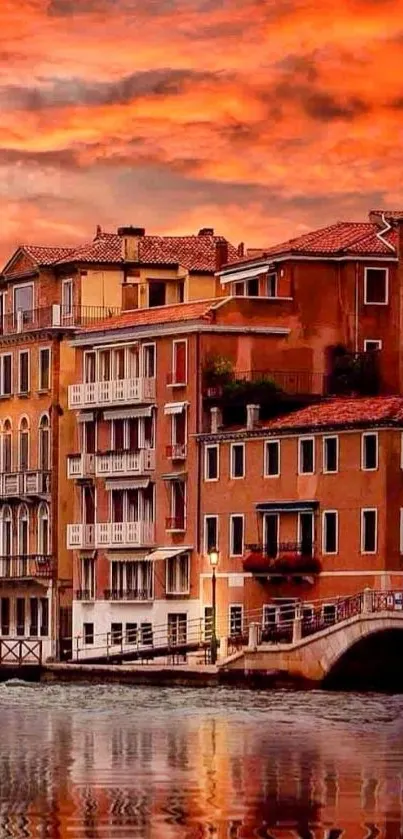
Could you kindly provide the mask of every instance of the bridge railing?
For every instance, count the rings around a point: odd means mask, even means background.
[[[0,641],[0,665],[12,665],[20,667],[24,665],[36,665],[40,666],[42,663],[42,640],[2,638]]]

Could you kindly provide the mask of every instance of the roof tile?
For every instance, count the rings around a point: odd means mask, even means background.
[[[172,305],[126,311],[115,317],[109,318],[90,325],[85,328],[85,332],[94,331],[102,331],[120,329],[138,326],[143,326],[199,320],[214,318],[213,311],[216,306],[222,304],[224,298],[214,298],[212,299]]]
[[[272,431],[323,428],[328,426],[334,428],[338,427],[370,424],[390,421],[403,423],[403,397],[398,396],[384,397],[342,397],[330,399],[322,402],[296,411],[277,419],[262,423],[262,427]]]

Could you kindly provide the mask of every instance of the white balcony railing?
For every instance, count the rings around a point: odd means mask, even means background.
[[[155,469],[155,450],[143,449],[142,450],[130,451],[110,452],[96,455],[95,473],[97,477],[105,477],[139,475],[154,471]]]
[[[120,405],[130,403],[153,403],[155,399],[155,378],[148,378],[125,379],[109,381],[98,381],[90,383],[83,383],[70,385],[68,391],[68,403],[70,409],[84,408],[88,406],[100,407],[112,405]]]
[[[19,496],[23,494],[23,472],[4,472],[2,478],[1,486],[0,489],[3,497],[16,495]]]
[[[95,524],[71,524],[67,526],[67,549],[74,549],[79,548],[84,549],[91,549],[95,548]]]
[[[36,495],[49,494],[51,490],[51,475],[50,471],[34,470],[24,472],[23,479],[24,477],[24,495]]]
[[[141,521],[139,522],[124,522],[87,524],[71,524],[67,526],[67,549],[85,549],[121,547],[126,548],[153,545],[155,541],[155,524]]]
[[[69,479],[77,479],[89,477],[95,475],[95,454],[80,453],[80,454],[69,455],[67,459],[67,474]]]
[[[141,521],[136,522],[96,523],[96,547],[120,547],[127,548],[154,544],[155,540],[155,524]]]

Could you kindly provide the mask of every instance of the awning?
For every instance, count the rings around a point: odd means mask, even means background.
[[[256,504],[256,510],[259,512],[272,512],[277,513],[314,511],[319,505],[319,501],[315,500],[300,500],[295,501],[288,501],[280,502],[282,501],[262,502]]]
[[[117,561],[122,562],[133,562],[137,561],[139,562],[148,560],[148,555],[143,551],[139,553],[134,549],[130,552],[123,552],[121,553],[117,551],[112,553],[108,552],[106,555],[108,560],[115,562]]]
[[[193,548],[182,548],[184,547],[177,548],[172,547],[168,548],[161,548],[154,551],[145,558],[150,561],[153,561],[169,559],[175,556],[177,556],[189,551]]]
[[[177,472],[162,474],[161,476],[162,480],[167,481],[175,481],[173,480],[183,481],[185,480],[187,476],[187,472],[185,471],[181,471],[183,472]]]
[[[104,420],[124,419],[131,418],[150,417],[152,414],[152,406],[147,406],[143,407],[135,407],[118,410],[114,411],[115,410],[105,411],[103,412],[103,416]]]
[[[138,479],[129,478],[123,479],[121,478],[116,480],[112,479],[108,479],[105,483],[105,487],[107,491],[115,490],[136,489],[143,489],[148,487],[150,483],[150,478]]]
[[[94,413],[92,412],[80,412],[82,413],[77,413],[76,418],[77,422],[92,422],[94,419]]]
[[[262,265],[240,271],[234,271],[229,275],[225,275],[220,278],[221,284],[232,283],[249,279],[257,277],[268,272],[268,265]]]
[[[166,403],[164,407],[164,414],[167,415],[178,414],[183,412],[188,404],[187,402],[172,402],[170,403]]]

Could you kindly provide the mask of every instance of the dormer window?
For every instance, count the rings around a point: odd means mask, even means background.
[[[155,307],[162,306],[166,304],[166,283],[162,281],[150,280],[149,283],[149,308]]]
[[[364,304],[381,305],[387,305],[389,293],[388,284],[388,268],[377,267],[375,268],[365,268],[364,281]]]

